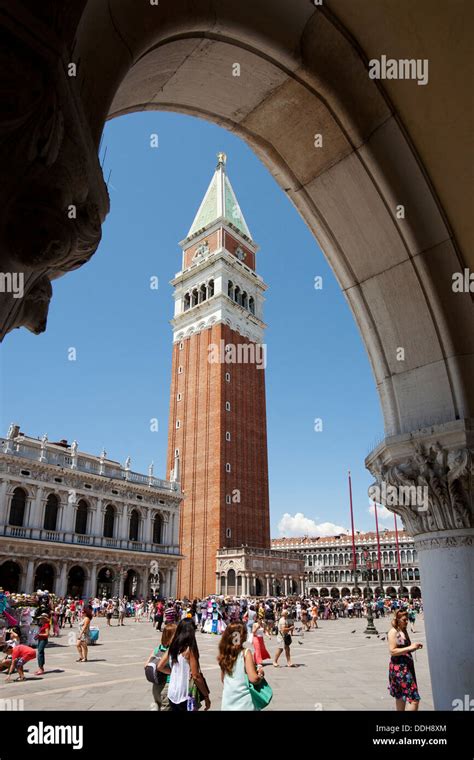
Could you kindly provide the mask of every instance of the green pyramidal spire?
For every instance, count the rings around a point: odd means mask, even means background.
[[[217,166],[206,193],[191,226],[187,236],[188,238],[198,231],[219,220],[232,224],[242,234],[252,240],[251,234],[244,218],[230,182],[226,174],[226,153],[217,153],[218,161]]]

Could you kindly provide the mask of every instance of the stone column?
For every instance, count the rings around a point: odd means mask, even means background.
[[[122,507],[122,511],[119,518],[117,531],[116,535],[116,539],[128,541],[129,539],[129,533],[128,529],[129,525],[128,510],[128,505],[123,503]]]
[[[118,572],[119,577],[118,582],[118,594],[119,598],[122,598],[124,594],[124,585],[127,574],[128,573],[120,568],[120,570],[116,571],[116,576]],[[117,580],[117,576],[114,581],[116,582]]]
[[[151,544],[152,540],[152,519],[151,510],[147,508],[145,520],[143,522],[143,535],[141,540],[145,543]]]
[[[25,588],[23,589],[24,593],[30,594],[34,591],[33,587],[34,575],[34,560],[30,559],[28,561],[27,567],[25,584]]]
[[[474,607],[470,601],[472,597],[474,526],[473,510],[474,470],[473,464],[474,432],[467,421],[457,421],[419,431],[411,435],[395,436],[383,442],[367,458],[366,465],[376,479],[377,492],[369,489],[370,496],[378,501],[386,506],[401,517],[404,527],[413,537],[419,559],[428,654],[435,710],[452,710],[454,701],[472,693],[474,678],[471,635],[474,628]]]
[[[256,573],[251,573],[251,591],[252,595],[256,595]]]
[[[64,560],[61,565],[61,569],[59,577],[57,583],[56,594],[59,596],[65,596],[67,588],[67,564]]]
[[[266,596],[269,597],[270,595],[270,578],[269,574],[265,574],[266,584]]]
[[[97,573],[97,564],[93,563],[89,569],[89,577],[86,581],[84,587],[83,594],[86,599],[96,597]]]
[[[170,514],[171,520],[171,532],[170,541],[174,546],[178,546],[179,542],[179,534],[178,536],[179,528],[178,515],[174,513]]]
[[[6,525],[8,518],[8,512],[9,504],[7,498],[8,480],[2,480],[0,487],[0,526]]]
[[[168,524],[166,520],[168,516],[166,512],[157,511],[155,510],[153,514],[153,520],[150,526],[152,526],[155,518],[161,519],[161,532],[160,543],[164,545],[168,544]],[[152,527],[150,532],[152,538]]]
[[[169,570],[169,590],[168,595],[172,597],[176,596],[175,582],[174,577],[174,568],[171,567]]]
[[[93,515],[92,523],[91,528],[91,532],[93,536],[102,536],[103,530],[103,514],[102,510],[103,506],[103,502],[102,499],[97,499],[97,501]]]
[[[224,596],[227,596],[228,592],[228,577],[227,572],[225,572],[224,581]]]
[[[288,594],[288,579],[286,575],[283,576],[284,584],[284,595],[287,596]]]
[[[31,502],[29,508],[29,513],[27,517],[28,522],[27,523],[28,527],[35,528],[42,528],[42,505],[44,489],[41,485],[37,489],[35,497]]]
[[[75,530],[75,526],[77,506],[78,497],[73,488],[70,490],[61,495],[61,511],[62,517],[60,529],[66,533],[72,534]]]

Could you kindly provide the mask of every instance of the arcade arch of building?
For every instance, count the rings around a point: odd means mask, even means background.
[[[366,598],[367,594],[367,587],[364,585],[361,589],[360,587],[348,586],[317,587],[310,584],[308,589],[310,597],[331,597],[337,599],[351,596],[353,597],[358,596]],[[412,599],[417,599],[421,597],[421,590],[419,586],[407,586],[404,584],[401,586],[397,585],[389,585],[383,588],[383,596],[390,596],[394,598],[401,596],[405,596]],[[371,583],[370,588],[372,599],[382,595],[382,588]]]
[[[470,55],[465,28],[469,28],[470,4],[438,7],[435,23],[428,22],[428,5],[408,3],[411,24],[402,23],[401,3],[327,0],[322,7],[305,0],[288,3],[259,0],[251,4],[204,1],[143,4],[138,14],[135,0],[86,0],[48,15],[48,5],[1,12],[7,28],[5,44],[16,60],[18,121],[13,100],[2,149],[2,165],[6,179],[0,190],[0,237],[5,271],[24,273],[26,297],[16,300],[7,293],[0,310],[1,335],[22,324],[37,333],[45,329],[52,279],[83,264],[95,252],[110,203],[96,154],[105,119],[140,110],[173,110],[215,121],[245,139],[272,173],[318,239],[352,309],[369,354],[385,418],[385,438],[365,461],[379,484],[428,484],[429,508],[425,513],[402,505],[394,506],[414,538],[420,561],[435,707],[450,709],[454,698],[472,689],[472,657],[465,631],[473,630],[472,607],[461,603],[471,594],[473,517],[472,486],[474,337],[471,291],[453,292],[452,276],[473,264],[471,193],[464,152],[471,126],[463,116],[464,103],[469,102],[469,79],[458,76]],[[368,77],[368,60],[386,52],[430,60],[430,87],[387,79],[382,84]],[[37,92],[25,114],[25,87]],[[72,225],[64,210],[72,204],[78,211]],[[70,60],[78,65],[76,77],[67,75]],[[323,148],[315,147],[317,133],[323,136]],[[399,346],[405,349],[404,361],[396,359]],[[237,61],[241,77],[231,76]],[[28,118],[35,129],[23,129]],[[439,604],[445,613],[439,626]]]
[[[298,595],[304,593],[304,584],[303,577],[294,577],[288,574],[263,573],[240,571],[231,568],[217,573],[217,592],[226,596],[274,597],[285,595],[286,596]]]
[[[155,592],[165,596],[169,595],[169,589],[173,587],[173,579],[174,567],[164,567],[157,572],[158,583],[151,577],[149,563],[132,558],[129,566],[118,562],[111,557],[105,562],[88,560],[79,555],[72,559],[67,557],[57,548],[54,558],[45,557],[44,544],[35,548],[28,546],[22,551],[15,548],[13,556],[8,556],[0,552],[0,587],[7,589],[12,593],[22,593],[24,589],[46,590],[59,596],[69,595],[87,598],[97,596],[125,596],[129,598],[146,597]]]

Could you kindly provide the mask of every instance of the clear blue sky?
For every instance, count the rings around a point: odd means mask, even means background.
[[[260,249],[257,268],[269,286],[265,308],[268,347],[267,390],[271,523],[274,537],[284,514],[300,514],[313,522],[349,527],[347,469],[352,469],[356,527],[361,530],[374,528],[366,490],[373,480],[364,467],[364,456],[384,431],[380,407],[367,355],[348,305],[318,245],[289,200],[251,150],[241,140],[215,125],[178,114],[138,113],[107,123],[100,154],[107,148],[103,173],[110,178],[111,211],[105,223],[100,248],[87,265],[54,282],[47,332],[35,337],[22,328],[7,336],[3,345],[2,435],[13,420],[27,433],[37,437],[47,432],[50,439],[78,439],[80,450],[99,454],[104,445],[109,457],[123,462],[130,455],[133,469],[144,472],[154,459],[156,476],[165,476],[171,352],[172,289],[169,282],[181,265],[178,241],[185,237],[215,168],[217,151],[224,150],[228,154],[227,170],[248,225]],[[301,534],[310,523],[286,518],[284,534]],[[159,148],[150,148],[150,133],[158,133]],[[159,276],[158,292],[148,287],[152,275]],[[314,432],[314,418],[323,418],[323,432]],[[159,418],[159,432],[149,432],[152,417]],[[314,289],[314,277],[323,276],[323,290]],[[68,361],[68,348],[76,348],[77,361]]]

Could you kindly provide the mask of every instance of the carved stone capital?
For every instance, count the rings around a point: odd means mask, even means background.
[[[40,4],[18,4],[6,14],[0,9],[0,84],[7,105],[0,116],[0,158],[4,175],[7,179],[0,188],[0,250],[3,272],[22,279],[22,293],[5,291],[0,310],[0,339],[14,328],[24,326],[36,334],[45,331],[49,302],[52,294],[51,281],[86,262],[96,250],[101,237],[101,224],[109,210],[109,200],[94,142],[83,109],[80,90],[80,70],[72,52],[71,15],[77,20],[81,2],[74,9],[69,1],[59,4],[48,1]],[[71,73],[71,64],[76,65],[76,71]]]
[[[457,436],[459,442],[465,445],[457,445],[453,433],[453,425],[446,426],[447,435],[443,436],[442,426],[430,430],[418,431],[418,435],[413,434],[405,441],[388,439],[367,458],[366,465],[375,478],[379,493],[387,493],[390,486],[390,501],[382,502],[387,508],[400,516],[404,526],[411,535],[474,528],[474,449],[470,425],[464,428],[460,422],[457,431],[466,435]],[[410,492],[423,494],[423,499],[417,502],[407,498]],[[444,446],[439,440],[447,439]],[[368,492],[373,495],[373,486]]]

